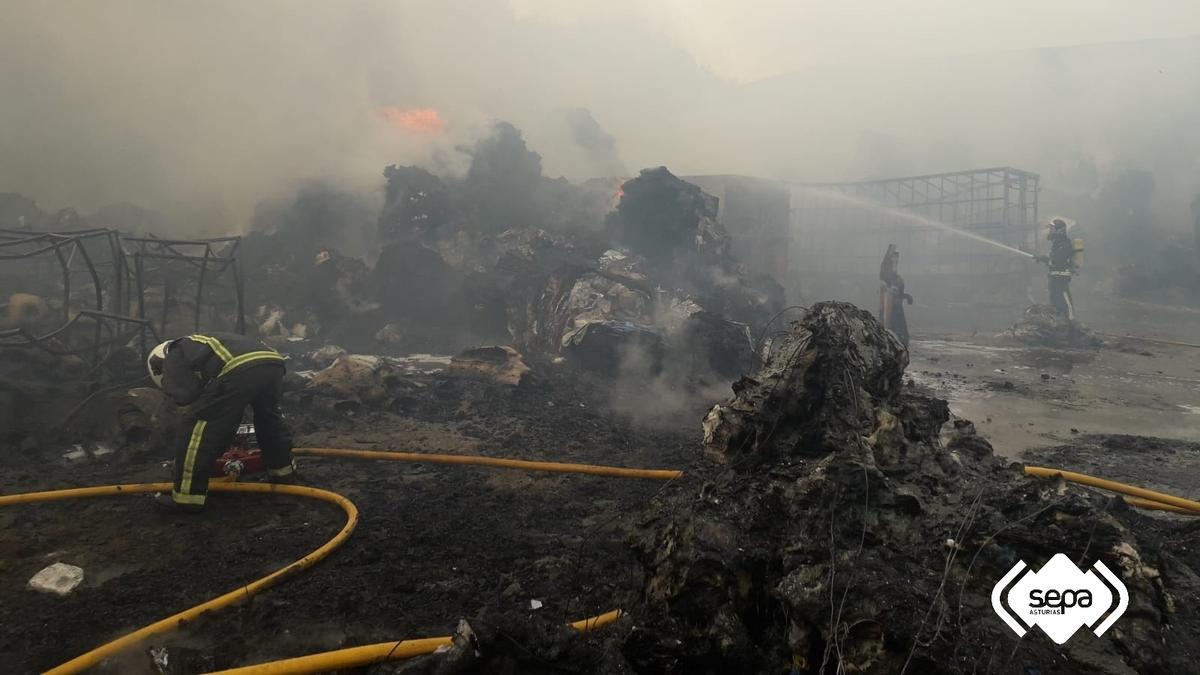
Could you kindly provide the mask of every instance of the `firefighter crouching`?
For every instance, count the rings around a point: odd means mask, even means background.
[[[175,442],[174,487],[171,496],[161,495],[156,498],[160,504],[176,510],[200,511],[205,503],[210,473],[217,458],[226,451],[234,438],[246,407],[252,407],[256,436],[271,482],[296,483],[290,434],[282,418],[280,403],[285,366],[283,357],[254,338],[229,333],[211,333],[204,335],[192,335],[159,344],[148,356],[147,365],[153,380],[178,406],[185,406]]]

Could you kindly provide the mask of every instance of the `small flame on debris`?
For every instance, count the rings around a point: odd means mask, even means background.
[[[445,121],[436,109],[430,108],[405,108],[389,106],[378,108],[379,113],[394,127],[406,132],[420,134],[434,134],[443,130],[446,126]]]
[[[619,177],[616,181],[616,185],[613,194],[613,203],[618,205],[625,193],[624,189],[625,179]]]

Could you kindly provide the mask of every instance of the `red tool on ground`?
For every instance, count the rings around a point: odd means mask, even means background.
[[[253,424],[241,424],[238,428],[236,435],[228,450],[215,461],[215,475],[232,475],[243,476],[266,471],[266,466],[258,447]]]

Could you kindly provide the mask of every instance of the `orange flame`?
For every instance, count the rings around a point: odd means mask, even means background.
[[[445,122],[436,109],[430,108],[404,108],[387,106],[379,108],[379,113],[394,127],[406,132],[420,134],[434,134],[444,130]]]

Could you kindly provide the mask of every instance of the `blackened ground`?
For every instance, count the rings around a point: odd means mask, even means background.
[[[1066,469],[1162,492],[1195,499],[1200,493],[1200,442],[1142,436],[1115,434],[1091,434],[1078,436],[1067,444],[1027,450],[1022,456],[1027,464]]]
[[[451,634],[457,619],[484,612],[530,613],[530,600],[543,602],[538,617],[563,623],[623,606],[639,591],[642,576],[625,544],[631,525],[654,493],[674,485],[653,481],[388,462],[302,459],[305,482],[345,494],[359,507],[362,521],[347,543],[324,562],[242,605],[224,609],[107,664],[106,672],[151,673],[150,647],[167,646],[170,672],[190,673],[393,639]],[[334,535],[344,520],[336,506],[301,499],[247,495],[213,495],[208,512],[197,517],[157,514],[148,497],[136,496],[10,507],[0,511],[0,660],[8,673],[41,671],[146,624],[249,582],[307,553]],[[643,406],[636,426],[627,415],[611,412],[623,395],[606,381],[543,370],[528,386],[513,388],[434,375],[416,377],[418,387],[388,408],[352,416],[291,407],[298,445],[480,454],[643,467],[685,468],[698,454],[701,418],[711,402],[702,400],[661,414]],[[162,458],[127,459],[119,454],[84,464],[26,464],[0,455],[0,493],[166,479]],[[64,599],[29,591],[24,584],[36,571],[57,560],[85,568],[84,586]]]

